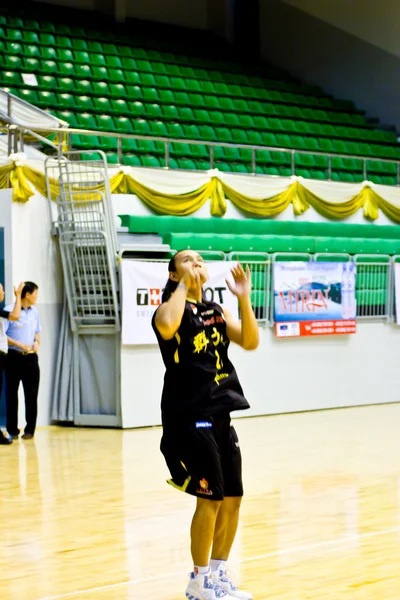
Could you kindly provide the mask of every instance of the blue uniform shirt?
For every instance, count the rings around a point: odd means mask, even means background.
[[[30,308],[21,308],[21,313],[20,318],[16,321],[6,321],[4,326],[7,336],[25,345],[33,346],[35,334],[40,333],[41,329],[39,315],[35,307],[31,306]],[[11,312],[14,306],[10,305],[4,308],[5,310]],[[22,350],[14,346],[10,346],[12,350],[15,350],[21,352]]]

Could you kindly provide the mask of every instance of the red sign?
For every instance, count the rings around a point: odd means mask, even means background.
[[[325,335],[341,335],[356,334],[356,320],[337,320],[328,321],[323,320],[319,321],[305,321],[283,322],[275,323],[275,335],[280,338],[287,337],[318,336]]]

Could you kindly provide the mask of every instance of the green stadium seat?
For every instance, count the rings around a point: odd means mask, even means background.
[[[59,89],[60,87],[67,92],[73,91],[74,87],[80,95],[91,95],[93,91],[92,84],[89,80],[73,80],[68,78],[58,79],[59,85]]]
[[[106,157],[108,165],[109,164],[118,164],[118,155],[115,153],[107,153]]]
[[[9,15],[7,18],[3,17],[1,25],[2,24],[7,25],[12,28],[16,28],[16,29],[25,27],[24,26],[24,22],[21,18]]]
[[[22,38],[24,42],[24,43],[31,44],[38,44],[39,42],[39,35],[34,31],[23,31],[22,34]]]
[[[0,49],[2,54],[10,56],[16,56],[23,55],[24,46],[16,42],[4,42],[0,39]],[[31,46],[28,48],[32,49],[32,53],[28,56],[32,57],[40,57],[40,51],[38,46]]]
[[[76,64],[75,67],[76,76],[81,79],[87,80],[92,78],[92,70],[90,66],[86,64]]]
[[[103,114],[101,115],[96,115],[95,117],[91,117],[94,121],[95,122],[95,126],[89,128],[93,129],[98,129],[102,131],[111,132],[115,130],[115,124],[113,118],[109,115]]]
[[[94,99],[90,96],[76,96],[76,101],[80,109],[84,109],[83,110],[85,113],[90,112],[92,112],[94,108]]]
[[[121,83],[125,82],[125,73],[122,69],[118,69],[108,68],[108,80],[112,82]],[[103,67],[99,67],[96,69],[103,69]]]
[[[196,163],[193,161],[189,159],[181,158],[183,159],[177,159],[177,164],[179,169],[185,169],[196,170]]]
[[[66,110],[61,112],[56,116],[62,120],[66,121],[72,128],[76,128],[81,127],[78,122],[77,115],[70,111]]]
[[[72,148],[94,149],[98,148],[100,144],[99,141],[99,137],[95,136],[72,134],[71,137],[71,142]]]
[[[179,119],[185,121],[192,122],[196,119],[195,118],[193,111],[190,107],[181,107],[183,108],[178,108]]]
[[[81,38],[80,39],[76,38],[72,38],[71,41],[71,45],[73,50],[76,51],[89,51],[88,45],[87,41]]]
[[[154,156],[149,156],[143,155],[145,156],[140,156],[140,159],[142,166],[153,168],[158,168],[162,166],[159,158],[158,158]]]
[[[128,94],[126,89],[124,85],[119,83],[109,83],[108,88],[109,86],[109,93],[112,98],[116,98],[119,99],[123,98],[128,97]]]
[[[90,55],[87,51],[79,50],[74,50],[73,55],[76,62],[80,63],[85,64],[90,67],[91,59],[91,53]]]
[[[128,85],[137,86],[142,84],[141,78],[139,73],[135,71],[125,71],[125,79]]]
[[[42,60],[58,60],[58,56],[55,48],[51,47],[42,47],[41,46],[40,51],[38,47],[34,46],[29,46],[29,53],[28,53],[30,57],[40,56]],[[36,53],[34,49],[38,48],[38,52]]]
[[[118,55],[118,51],[116,45],[109,43],[104,43],[103,46],[103,51],[105,54]]]
[[[121,117],[114,117],[115,129],[117,132],[122,133],[134,133],[134,132],[131,120],[126,117],[125,117],[119,116]],[[108,131],[112,131],[110,128]]]
[[[143,99],[147,102],[152,103],[156,103],[160,102],[160,97],[157,89],[155,88],[144,88],[142,89]]]
[[[163,121],[149,121],[150,128],[151,134],[152,135],[156,137],[167,137],[168,133],[166,125]]]
[[[23,66],[23,62],[21,58],[18,56],[14,56],[6,55],[4,58],[4,65],[7,70],[12,71],[17,71],[22,70]]]
[[[76,103],[75,96],[71,94],[67,93],[62,93],[64,94],[57,94],[57,105],[61,107],[67,109],[71,108],[75,108]]]
[[[7,28],[5,34],[6,32],[6,38],[10,41],[21,41],[23,38],[22,32],[18,29],[15,29]]]
[[[50,107],[55,105],[57,102],[56,94],[54,92],[46,91],[38,91],[38,104],[42,107],[50,108]]]
[[[101,129],[98,125],[94,116],[88,113],[77,113],[76,118],[80,128],[85,129],[93,130],[97,129]]]
[[[143,119],[136,119],[132,120],[133,132],[138,135],[150,135],[151,133],[149,122]]]
[[[21,76],[19,73],[11,71],[0,71],[0,80],[3,87],[19,87],[23,85],[23,81]]]
[[[34,89],[19,89],[18,92],[19,97],[28,102],[32,104],[38,104],[39,101],[38,94]]]
[[[141,166],[142,164],[139,156],[134,154],[124,154],[122,158],[122,164],[135,167],[136,166]]]
[[[117,138],[113,137],[109,137],[99,136],[99,142],[100,148],[104,151],[113,151],[117,150],[118,146]]]
[[[69,26],[65,24],[55,24],[55,32],[59,35],[66,36],[70,36],[71,34],[71,32]]]
[[[102,44],[98,41],[92,40],[88,40],[87,43],[87,48],[89,52],[94,53],[102,53],[103,55],[103,49]]]
[[[88,82],[92,90],[92,93],[96,96],[109,96],[110,94],[110,90],[108,84],[105,82],[92,81],[94,82]]]
[[[68,48],[64,48],[58,47],[56,49],[57,56],[59,60],[66,62],[70,62],[74,60],[74,54],[72,50]]]
[[[53,73],[58,71],[62,77],[76,77],[75,64],[68,62],[64,63],[53,61],[42,61],[42,70],[48,73]],[[54,66],[52,70],[52,65],[56,65]]]

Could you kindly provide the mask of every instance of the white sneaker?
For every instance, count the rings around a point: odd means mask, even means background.
[[[240,591],[236,586],[232,580],[227,574],[226,569],[223,565],[219,565],[219,567],[212,574],[213,579],[222,590],[224,590],[228,595],[230,597],[242,600],[253,600],[253,596],[248,592]]]
[[[189,583],[186,589],[186,597],[190,600],[233,600],[233,597],[223,590],[210,574],[208,575],[199,575],[195,576],[194,573],[191,573]]]

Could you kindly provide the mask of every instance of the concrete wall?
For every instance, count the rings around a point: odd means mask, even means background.
[[[32,1],[43,2],[58,6],[62,6],[79,9],[90,10],[94,10],[96,6],[96,0],[34,0]],[[49,16],[50,20],[52,18]]]
[[[208,25],[207,6],[207,0],[192,0],[189,2],[186,0],[164,0],[161,2],[158,0],[127,0],[126,5],[126,16],[129,18],[135,18],[166,23],[199,29],[207,29]]]
[[[354,0],[284,0],[284,2],[297,8],[334,26],[388,52],[400,57],[400,39],[399,35],[400,23],[400,14],[398,0]]]
[[[260,27],[261,53],[264,59],[279,67],[289,70],[293,75],[304,81],[321,85],[329,93],[337,97],[353,100],[358,107],[366,110],[369,116],[378,117],[382,123],[393,124],[400,128],[400,105],[398,101],[400,90],[400,81],[398,75],[400,68],[400,58],[394,54],[291,5],[280,0],[260,0]],[[313,5],[330,5],[334,2],[316,2]],[[342,4],[346,0],[337,0],[334,5]],[[370,26],[371,30],[375,22],[371,17]]]

